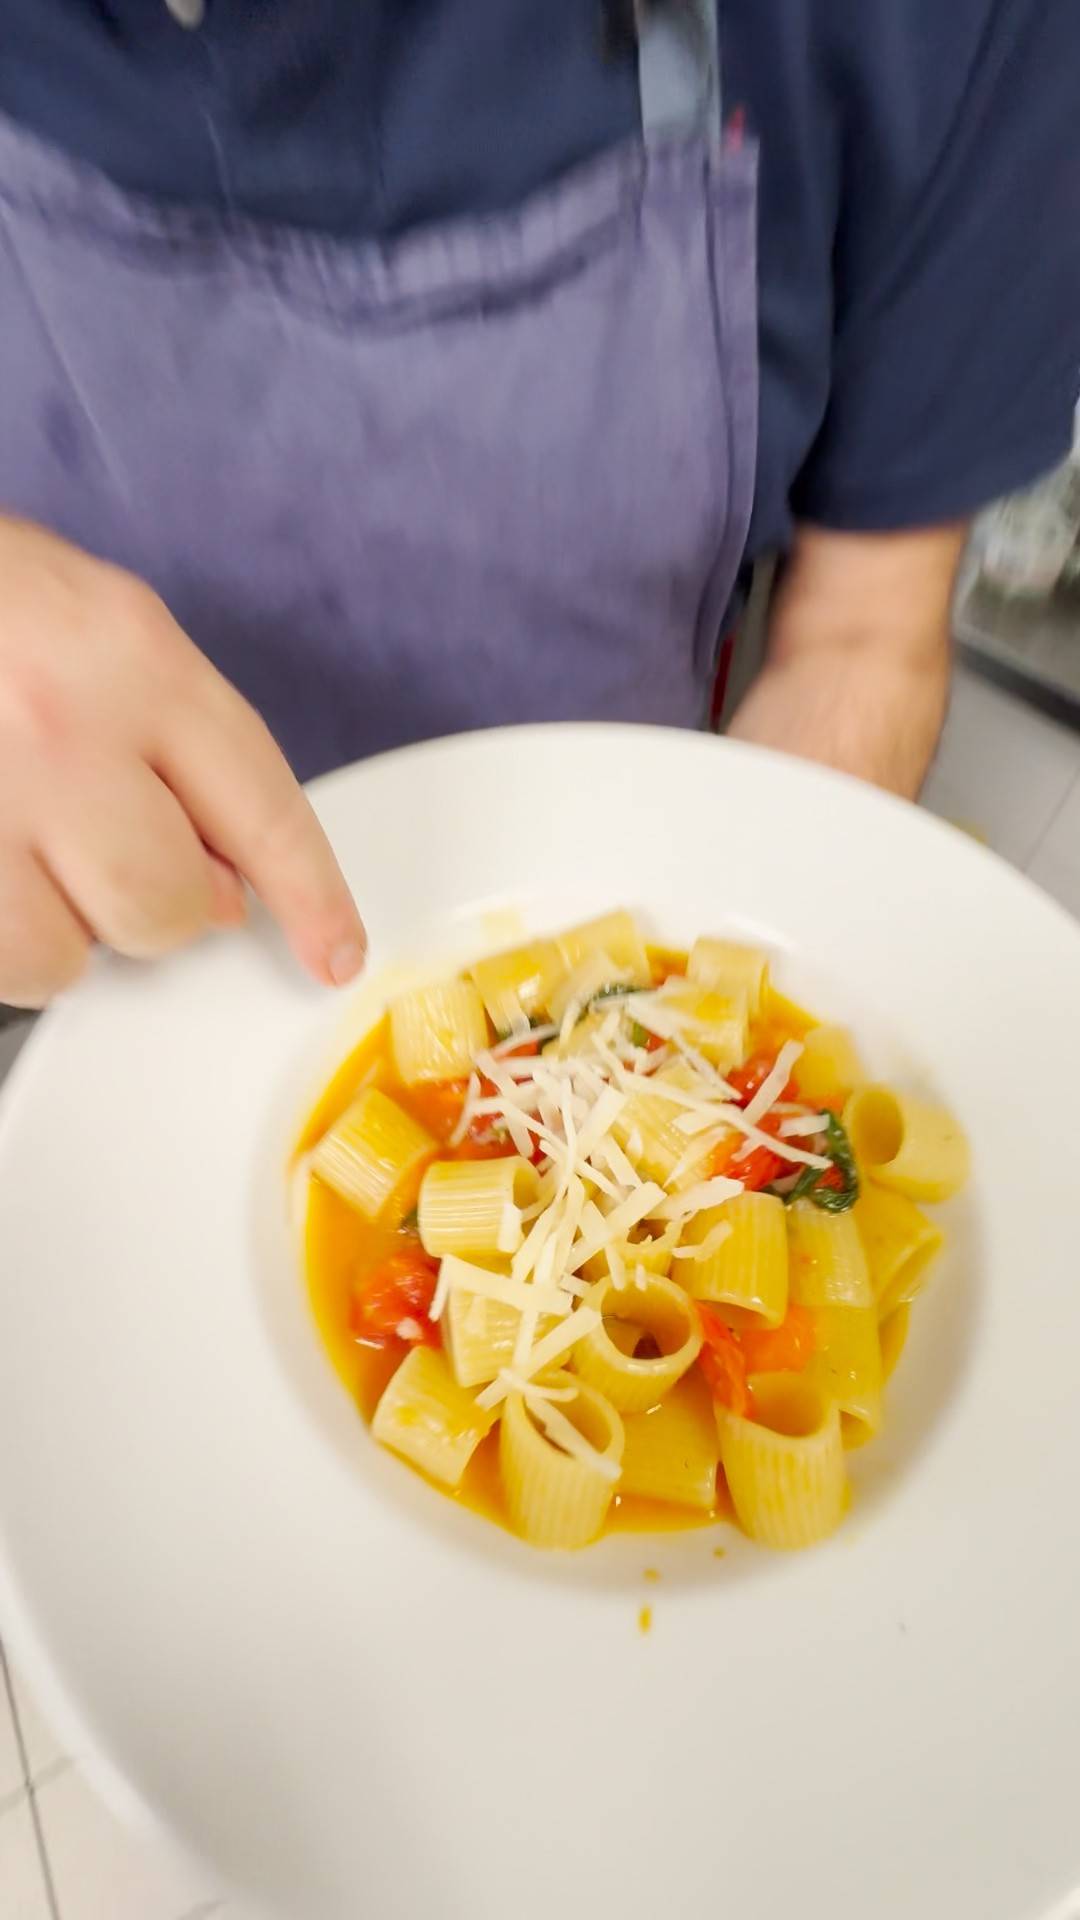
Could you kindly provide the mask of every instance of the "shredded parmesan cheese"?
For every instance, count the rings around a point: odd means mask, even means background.
[[[526,1380],[552,1366],[554,1362],[600,1324],[601,1316],[596,1310],[585,1306],[580,1306],[572,1311],[567,1321],[552,1329],[533,1346],[525,1361],[513,1369],[514,1373]],[[501,1403],[509,1389],[506,1384],[506,1369],[477,1396],[477,1404],[487,1410]]]
[[[826,1113],[818,1113],[786,1118],[781,1121],[779,1127],[780,1136],[784,1138],[810,1136],[823,1132],[827,1125],[829,1117]],[[774,1107],[774,1114],[779,1110]]]
[[[505,1255],[513,1254],[521,1244],[523,1236],[521,1212],[511,1201],[506,1201],[503,1206],[497,1239],[497,1251]]]
[[[621,1473],[621,1463],[595,1449],[577,1429],[571,1420],[547,1399],[538,1397],[534,1401],[532,1393],[527,1389],[524,1396],[526,1406],[549,1440],[569,1456],[611,1482],[617,1481]]]
[[[511,1369],[504,1369],[503,1375],[509,1391],[517,1391],[531,1401],[569,1402],[577,1397],[577,1386],[558,1387],[533,1381],[527,1381]]]
[[[694,1217],[744,1192],[738,1165],[756,1147],[765,1146],[796,1173],[802,1166],[827,1167],[828,1159],[797,1141],[817,1142],[828,1118],[782,1096],[802,1046],[788,1041],[745,1108],[732,1087],[696,1047],[703,1025],[663,986],[597,1000],[598,986],[618,980],[618,970],[604,956],[579,969],[547,1025],[529,1031],[524,1015],[506,1038],[477,1053],[452,1143],[460,1144],[472,1127],[489,1128],[524,1158],[541,1161],[539,1191],[524,1209],[505,1203],[496,1242],[510,1272],[493,1273],[448,1256],[441,1264],[430,1316],[437,1321],[455,1287],[514,1307],[519,1316],[510,1363],[476,1397],[482,1410],[497,1409],[510,1392],[522,1393],[530,1414],[554,1445],[614,1480],[619,1468],[599,1454],[557,1406],[574,1390],[539,1387],[536,1378],[571,1355],[575,1346],[601,1322],[581,1270],[600,1255],[615,1288],[648,1290],[652,1273],[630,1247],[631,1234],[648,1221],[664,1227],[664,1252],[684,1267],[709,1260],[731,1234],[730,1222],[718,1220],[696,1241],[682,1238]],[[661,1184],[642,1173],[653,1109],[658,1123],[684,1137],[685,1148]],[[711,1154],[725,1140],[738,1148],[726,1174],[707,1177]],[[642,1122],[614,1135],[632,1100]],[[637,1045],[641,1029],[653,1039],[650,1047]]]
[[[537,1284],[526,1285],[510,1275],[496,1273],[473,1265],[453,1255],[443,1258],[429,1316],[433,1320],[440,1319],[450,1292],[456,1289],[493,1300],[517,1309],[523,1314],[529,1313],[562,1316],[570,1311],[570,1302],[561,1290]]]
[[[744,1191],[741,1182],[722,1176],[716,1176],[684,1191],[662,1198],[660,1204],[652,1209],[652,1218],[676,1220],[719,1205]]]
[[[779,1097],[787,1083],[793,1067],[803,1051],[802,1043],[791,1040],[782,1046],[773,1067],[743,1110],[747,1124],[755,1125],[768,1113],[774,1101]]]
[[[574,1271],[578,1270],[590,1259],[614,1242],[626,1239],[631,1228],[648,1216],[660,1213],[664,1202],[664,1189],[653,1182],[646,1182],[617,1206],[601,1221],[601,1225],[585,1232],[571,1250],[570,1262]]]
[[[715,1224],[708,1232],[700,1243],[693,1243],[675,1248],[672,1253],[672,1260],[687,1260],[698,1262],[708,1259],[732,1234],[731,1222],[723,1221]]]

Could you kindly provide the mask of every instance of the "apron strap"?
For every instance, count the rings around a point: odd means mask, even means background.
[[[638,1],[637,12],[638,60],[642,123],[646,145],[690,130],[706,133],[719,143],[721,135],[721,101],[718,17],[718,0],[653,0],[648,6]]]

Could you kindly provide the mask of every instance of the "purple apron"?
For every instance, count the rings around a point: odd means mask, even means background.
[[[301,777],[409,740],[497,723],[577,717],[701,725],[707,713],[721,623],[742,556],[753,492],[757,423],[754,152],[701,127],[649,126],[644,138],[604,154],[505,215],[452,221],[387,244],[349,241],[142,199],[0,119],[0,510],[28,516],[150,581],[189,635],[262,712]]]

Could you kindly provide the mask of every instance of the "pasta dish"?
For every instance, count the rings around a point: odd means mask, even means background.
[[[755,1540],[778,1549],[808,1546],[834,1531],[848,1505],[847,1449],[872,1437],[881,1423],[884,1382],[903,1345],[910,1308],[943,1237],[921,1206],[952,1196],[968,1175],[968,1147],[953,1117],[935,1104],[871,1080],[846,1029],[818,1021],[775,988],[764,952],[723,938],[700,937],[687,954],[647,947],[631,914],[616,913],[478,962],[463,975],[400,994],[327,1091],[301,1142],[308,1172],[306,1254],[310,1294],[324,1340],[378,1441],[455,1497],[468,1500],[538,1547],[582,1547],[613,1527],[687,1525],[730,1516]]]

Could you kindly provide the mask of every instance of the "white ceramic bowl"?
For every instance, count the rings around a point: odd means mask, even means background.
[[[150,1813],[265,1910],[295,1920],[595,1920],[738,1913],[754,1920],[1017,1920],[1067,1913],[1078,1870],[1080,1311],[1074,1192],[1080,1135],[1080,931],[1030,886],[959,834],[866,788],[802,764],[704,737],[584,726],[478,736],[400,753],[320,783],[316,798],[372,933],[372,984],[341,1000],[304,985],[269,931],[218,939],[151,972],[110,964],[46,1022],[13,1073],[0,1124],[0,1618],[62,1730],[111,1792]],[[731,1531],[611,1540],[578,1556],[544,1557],[453,1506],[374,1446],[331,1371],[309,1318],[290,1228],[284,1165],[307,1100],[372,1015],[384,966],[429,968],[617,904],[634,907],[668,941],[728,928],[769,943],[791,988],[855,1025],[874,1063],[935,1087],[971,1133],[976,1179],[951,1216],[951,1252],[918,1310],[879,1441],[853,1459],[856,1507],[834,1541],[800,1557],[769,1556]]]

